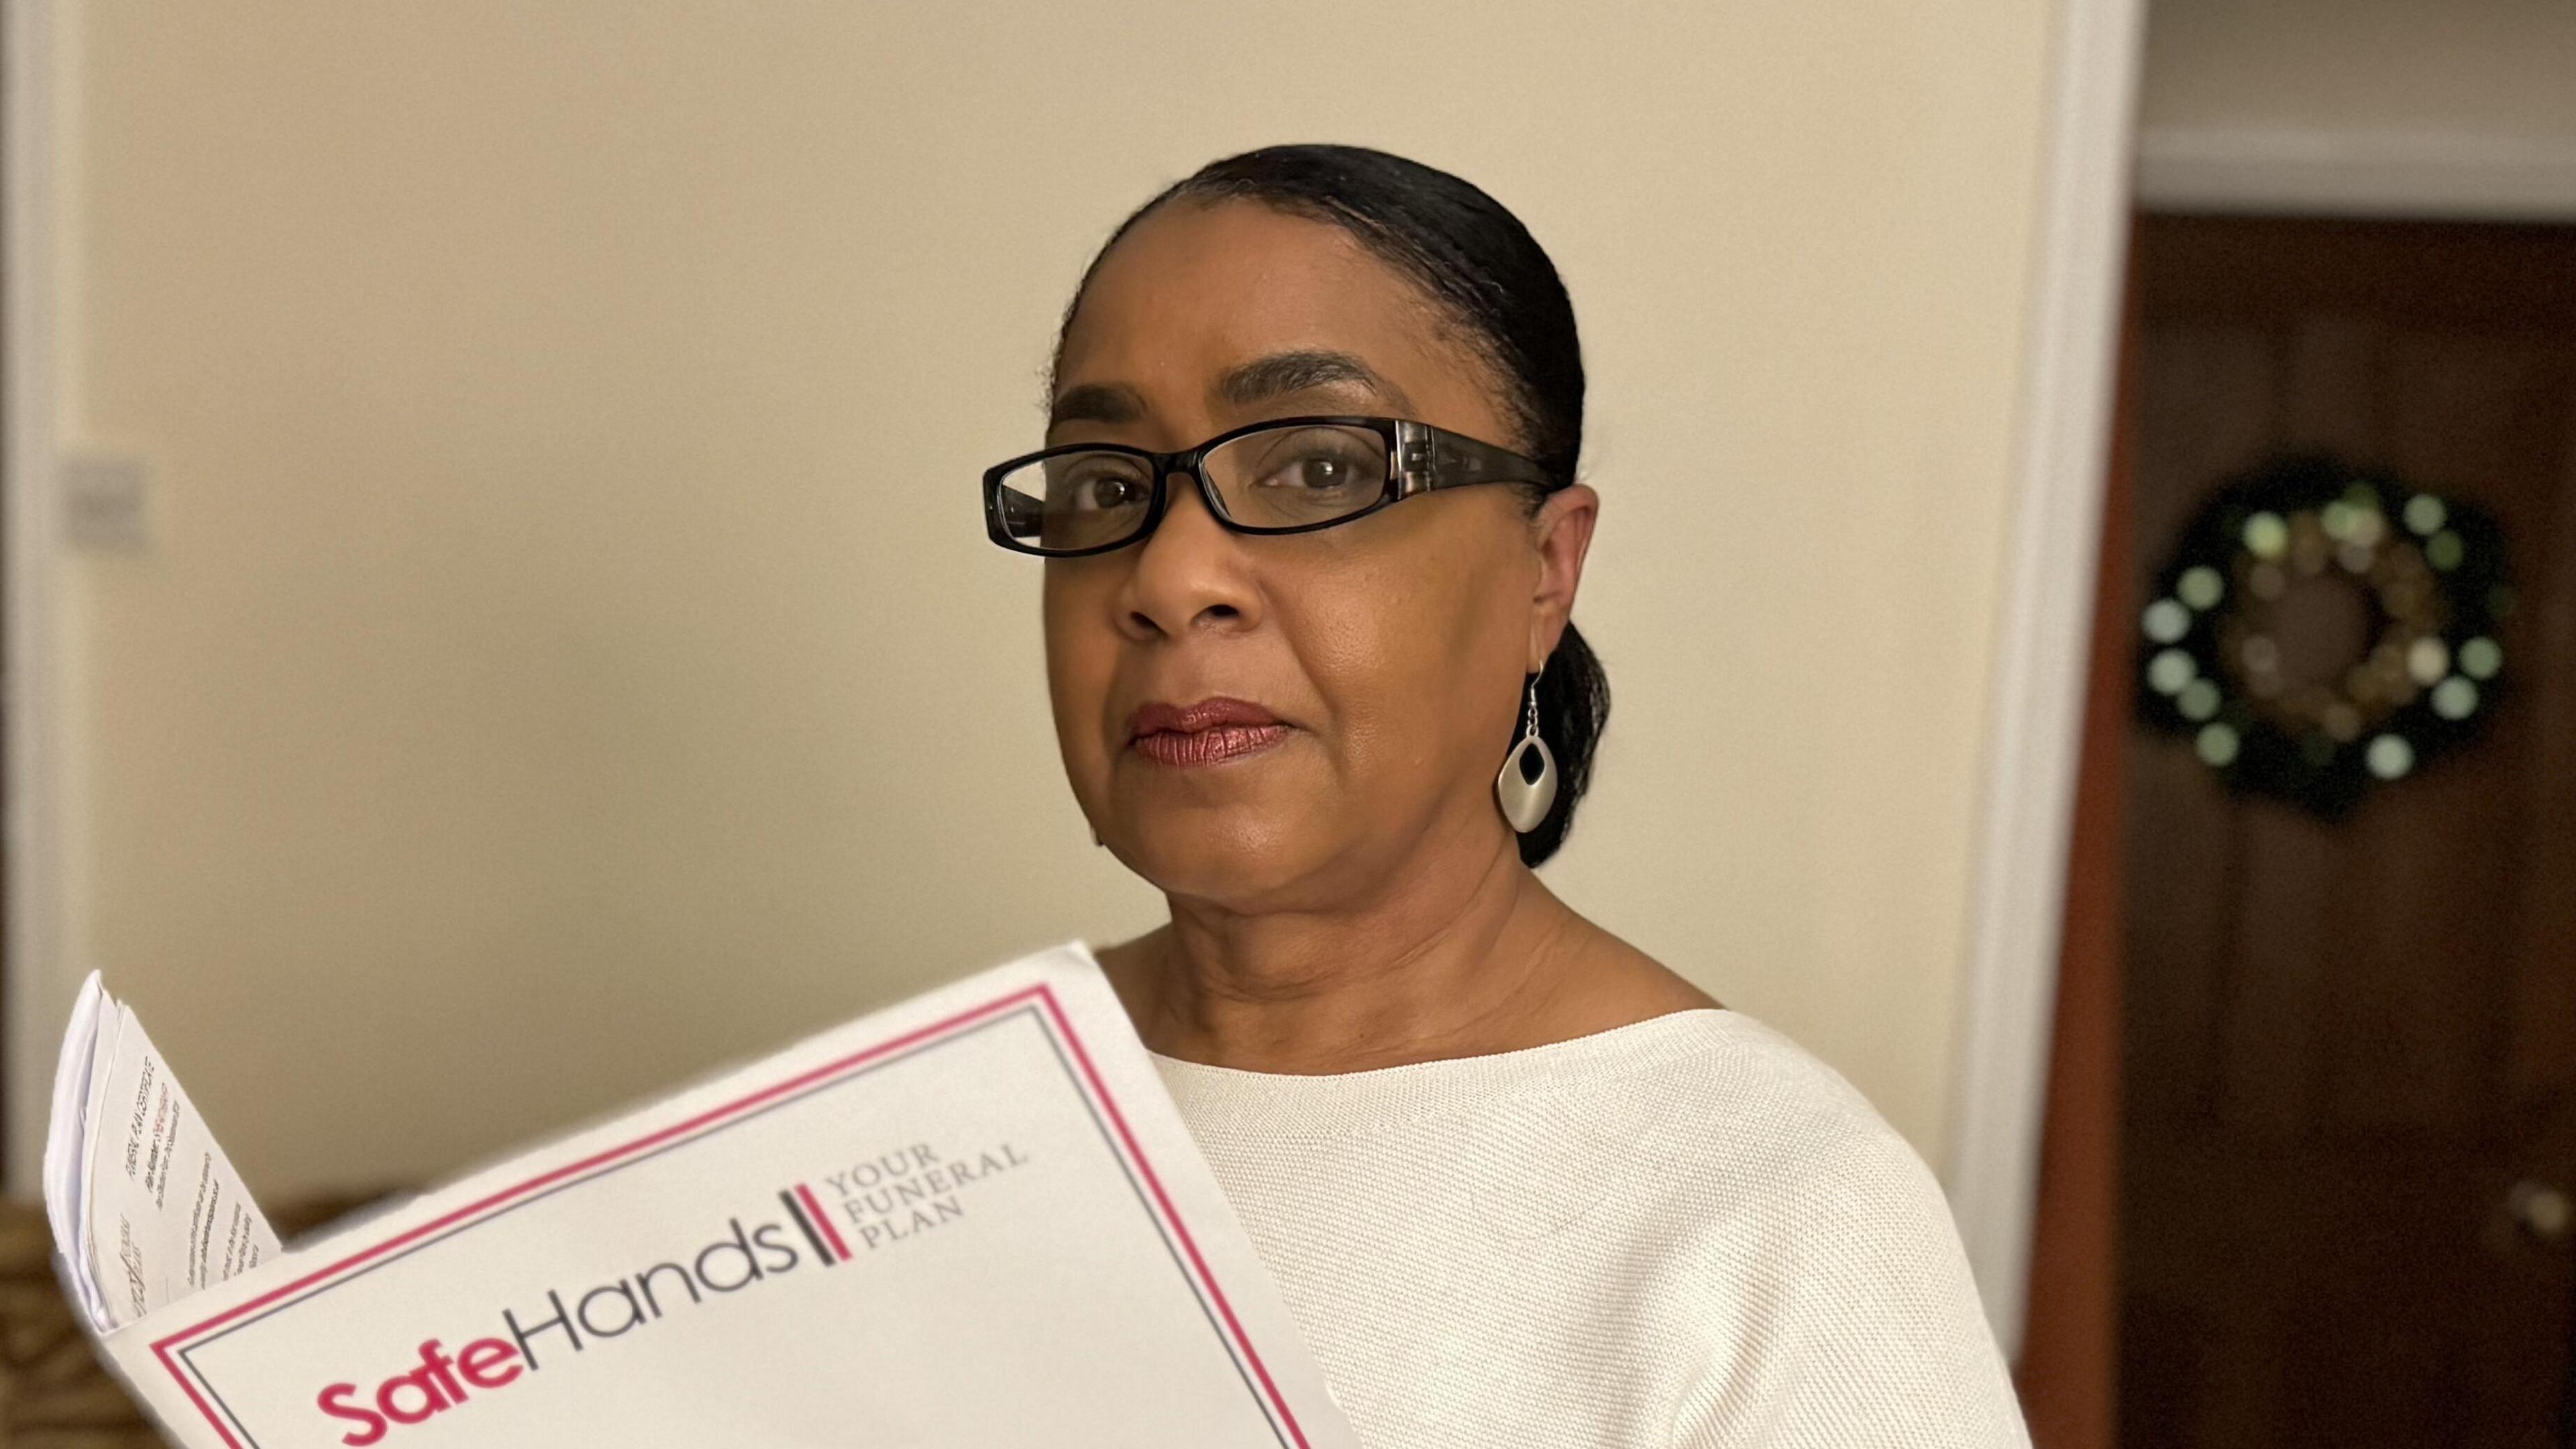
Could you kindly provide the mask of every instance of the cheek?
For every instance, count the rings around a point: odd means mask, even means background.
[[[1336,754],[1354,784],[1370,790],[1438,791],[1466,762],[1463,756],[1485,754],[1477,724],[1494,680],[1516,680],[1520,633],[1500,626],[1493,602],[1508,586],[1462,563],[1454,567],[1357,567],[1309,577],[1277,591],[1280,618],[1305,671],[1332,714]],[[1407,564],[1432,555],[1415,553]]]
[[[1089,799],[1106,769],[1107,749],[1100,722],[1118,662],[1119,638],[1106,622],[1100,584],[1086,572],[1051,563],[1042,591],[1042,620],[1050,699],[1060,750],[1077,794]]]

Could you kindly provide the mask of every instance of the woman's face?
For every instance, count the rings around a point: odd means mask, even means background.
[[[1418,852],[1508,844],[1490,785],[1518,728],[1523,678],[1548,656],[1569,610],[1596,504],[1588,488],[1560,490],[1533,521],[1521,489],[1489,485],[1428,494],[1326,531],[1250,537],[1221,529],[1187,480],[1173,479],[1170,511],[1140,546],[1045,564],[1044,619],[1053,713],[1070,784],[1095,830],[1122,861],[1169,894],[1241,909],[1324,909],[1399,884]],[[1484,362],[1416,287],[1336,227],[1244,202],[1166,205],[1135,226],[1099,265],[1066,334],[1047,443],[1107,441],[1172,452],[1249,422],[1304,413],[1407,417],[1512,447],[1520,443]]]

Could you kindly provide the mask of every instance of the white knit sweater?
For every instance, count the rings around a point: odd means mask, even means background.
[[[2028,1445],[2027,1435],[1939,1188],[1914,1152],[1841,1077],[1779,1034],[1732,1010],[1700,1008],[1529,1050],[1332,1076],[1274,1076],[1156,1058],[1168,1085],[1367,1449],[1570,1449],[1574,1446],[1764,1446],[1769,1449]]]

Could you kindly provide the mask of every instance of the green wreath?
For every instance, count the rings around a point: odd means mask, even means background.
[[[2501,533],[2490,517],[2470,505],[2322,456],[2295,456],[2231,479],[2196,515],[2161,572],[2139,619],[2138,706],[2145,723],[2190,739],[2197,754],[2230,788],[2292,801],[2330,819],[2347,814],[2375,784],[2400,780],[2478,733],[2505,680],[2499,626],[2512,607]],[[2338,657],[2294,659],[2284,637],[2322,607],[2360,621],[2359,648],[2330,651]]]

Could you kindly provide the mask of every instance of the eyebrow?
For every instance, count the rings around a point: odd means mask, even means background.
[[[1142,420],[1147,410],[1144,400],[1137,390],[1126,384],[1078,384],[1059,394],[1050,406],[1048,427],[1052,428],[1072,422],[1091,422],[1115,425],[1135,423]]]
[[[1226,370],[1211,388],[1211,397],[1228,407],[1245,408],[1297,393],[1333,386],[1358,386],[1379,395],[1399,411],[1410,411],[1411,403],[1404,391],[1352,354],[1324,349],[1304,349],[1271,354]],[[1050,404],[1048,426],[1052,428],[1077,421],[1121,426],[1142,421],[1149,409],[1139,390],[1121,383],[1085,383],[1067,389]]]
[[[1286,395],[1337,385],[1357,385],[1381,396],[1402,410],[1411,406],[1403,391],[1353,355],[1337,351],[1309,349],[1276,353],[1236,366],[1221,375],[1211,392],[1216,399],[1235,407],[1249,407]]]

